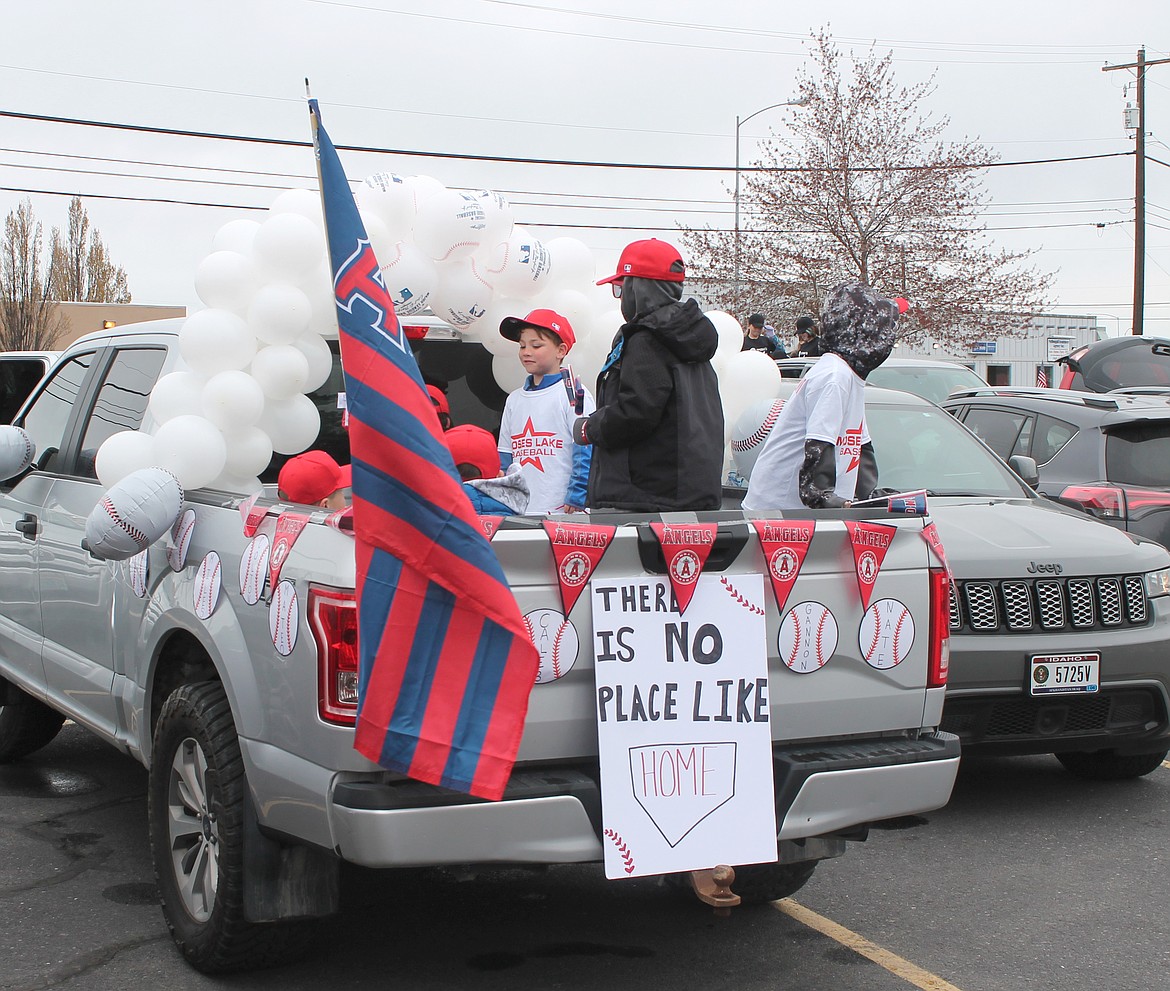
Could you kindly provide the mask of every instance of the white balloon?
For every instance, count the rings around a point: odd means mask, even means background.
[[[486,226],[482,234],[480,252],[493,247],[506,240],[511,236],[514,226],[513,210],[508,200],[501,194],[492,190],[483,189],[474,191],[474,195],[480,200],[484,207],[486,216]]]
[[[259,478],[237,476],[225,471],[207,484],[206,488],[229,493],[245,495],[263,493],[263,484]]]
[[[405,178],[404,182],[412,198],[416,215],[419,206],[429,198],[442,192],[446,191],[446,186],[438,180],[432,177],[423,175],[413,175]]]
[[[370,244],[376,258],[380,264],[385,259],[393,256],[397,239],[391,235],[386,225],[374,215],[363,221]]]
[[[95,461],[97,476],[100,482],[108,488],[133,472],[152,465],[153,439],[150,435],[134,430],[126,430],[114,434],[107,438],[98,449]]]
[[[255,426],[250,426],[238,431],[225,432],[226,458],[223,475],[238,478],[249,478],[258,475],[265,470],[271,460],[273,452],[271,440],[263,430]]]
[[[0,481],[11,479],[25,471],[33,463],[37,448],[23,427],[5,425],[0,427]]]
[[[317,192],[301,188],[287,190],[279,194],[273,202],[269,209],[269,214],[292,213],[303,216],[311,221],[318,227],[323,227],[323,221],[321,199]]]
[[[333,353],[324,339],[317,335],[307,334],[291,344],[305,355],[308,365],[308,375],[303,391],[307,393],[317,390],[327,382],[333,369]]]
[[[527,374],[523,366],[519,363],[517,355],[497,354],[492,358],[492,368],[494,376],[501,389],[509,393],[519,388],[524,384]]]
[[[177,416],[189,414],[202,414],[202,392],[208,380],[205,376],[192,371],[176,371],[163,376],[158,380],[152,389],[148,405],[149,411],[155,422],[161,424]]]
[[[414,242],[425,254],[438,261],[452,261],[468,257],[484,243],[484,234],[487,227],[487,215],[484,203],[474,194],[447,189],[428,197],[419,204],[414,226]]]
[[[303,393],[308,379],[309,368],[307,356],[294,345],[283,344],[266,346],[258,351],[251,365],[251,375],[266,397],[276,399],[288,399]]]
[[[248,323],[257,338],[268,344],[280,344],[289,343],[302,335],[308,329],[312,313],[312,306],[308,297],[302,290],[286,283],[271,283],[259,289],[248,309],[247,315]]]
[[[715,327],[719,335],[718,350],[729,354],[741,352],[745,332],[735,317],[723,311],[708,311],[704,313]]]
[[[550,288],[561,289],[566,288],[584,291],[596,282],[596,262],[590,249],[579,239],[571,237],[558,237],[545,243],[551,259],[548,281]]]
[[[434,261],[412,244],[400,240],[384,260],[379,256],[385,286],[399,316],[409,316],[423,312],[428,306],[439,280],[439,271]]]
[[[370,214],[378,217],[385,225],[391,237],[402,239],[408,236],[413,227],[415,212],[414,193],[403,177],[391,172],[380,172],[366,178],[355,194],[364,219]]]
[[[259,285],[260,279],[255,266],[250,258],[237,251],[213,251],[199,263],[194,276],[195,290],[201,301],[208,307],[224,309],[239,313],[245,312]]]
[[[562,289],[550,294],[542,294],[549,308],[566,317],[573,328],[575,336],[580,343],[588,336],[589,326],[593,313],[590,303],[582,293],[573,289]]]
[[[261,266],[279,277],[294,280],[306,274],[319,264],[325,250],[325,242],[322,229],[305,217],[295,213],[271,214],[261,225],[254,239],[254,254]]]
[[[179,334],[179,347],[183,358],[192,369],[209,376],[228,369],[243,369],[251,361],[256,349],[255,335],[240,316],[225,310],[205,309],[190,315],[181,327]]]
[[[203,416],[186,415],[173,418],[160,426],[153,437],[153,464],[171,472],[186,490],[198,489],[206,485],[221,473],[226,462],[226,446],[223,435],[217,427]]]
[[[488,259],[479,267],[484,279],[501,294],[523,300],[530,299],[544,288],[550,269],[550,258],[546,246],[523,227],[516,227],[511,237],[496,248]]]
[[[775,363],[765,352],[753,350],[725,356],[720,372],[720,392],[723,403],[725,426],[730,430],[743,413],[752,405],[766,399],[775,399],[779,394],[782,379]]]
[[[237,430],[255,423],[264,410],[265,397],[260,385],[252,375],[240,370],[228,370],[212,376],[202,390],[201,407],[203,416],[222,430]]]
[[[308,448],[316,439],[320,430],[320,414],[312,400],[302,394],[288,399],[269,399],[257,425],[270,437],[274,452],[288,455],[300,453]]]
[[[134,471],[113,485],[97,503],[86,520],[84,544],[92,555],[103,560],[125,560],[143,551],[171,529],[182,508],[184,493],[180,481],[169,471],[153,466]]]
[[[213,237],[212,246],[213,251],[233,251],[251,258],[256,233],[260,230],[260,223],[247,219],[237,219],[222,225]]]
[[[440,266],[438,283],[431,298],[431,308],[436,316],[457,328],[465,327],[482,317],[494,298],[494,289],[480,277],[471,261],[466,260]]]

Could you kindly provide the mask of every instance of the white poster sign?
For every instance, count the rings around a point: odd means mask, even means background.
[[[1050,336],[1046,338],[1047,348],[1047,362],[1052,363],[1056,362],[1057,360],[1070,354],[1073,348],[1074,342],[1074,337],[1062,337]]]
[[[606,877],[631,877],[775,861],[777,852],[767,668],[764,580],[761,574],[728,576],[703,574],[684,615],[680,615],[667,578],[642,577],[591,582]]]

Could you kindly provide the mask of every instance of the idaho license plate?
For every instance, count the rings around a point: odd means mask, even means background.
[[[1060,694],[1095,693],[1099,690],[1099,673],[1100,657],[1098,653],[1082,653],[1078,654],[1055,654],[1035,655],[1030,658],[1030,693],[1034,696]]]

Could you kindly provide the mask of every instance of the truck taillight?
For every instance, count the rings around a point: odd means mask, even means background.
[[[318,659],[318,714],[326,722],[341,725],[354,725],[356,719],[358,688],[357,615],[354,591],[310,585],[308,606],[310,627],[317,645]]]
[[[929,578],[930,597],[929,612],[929,630],[928,673],[927,688],[946,687],[949,670],[950,596],[950,579],[945,569],[931,567]]]
[[[1100,519],[1107,520],[1111,519],[1122,520],[1127,519],[1126,497],[1124,491],[1117,487],[1101,485],[1069,485],[1060,494],[1060,498],[1080,504],[1092,515]]]

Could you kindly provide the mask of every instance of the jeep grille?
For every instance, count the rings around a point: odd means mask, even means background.
[[[950,625],[952,631],[966,630],[971,633],[1077,631],[1144,625],[1148,622],[1149,614],[1142,575],[1123,576],[957,581],[951,584]]]

